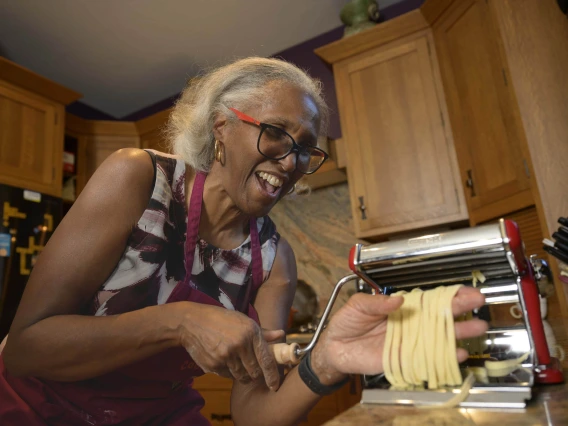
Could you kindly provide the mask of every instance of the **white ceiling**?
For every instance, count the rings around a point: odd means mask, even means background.
[[[33,0],[0,0],[0,55],[83,94],[81,101],[117,118],[123,117],[135,111],[178,93],[187,79],[201,67],[215,66],[234,58],[252,55],[269,56],[340,26],[339,13],[346,0]],[[378,0],[381,9],[401,0]]]

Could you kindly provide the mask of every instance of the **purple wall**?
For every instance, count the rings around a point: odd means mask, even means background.
[[[79,101],[77,101],[70,104],[66,107],[66,111],[72,114],[88,120],[106,120],[115,121],[120,120],[106,113]]]
[[[315,55],[314,50],[317,48],[342,38],[343,34],[343,26],[342,26],[271,56],[286,60],[295,64],[308,72],[311,76],[319,79],[323,84],[325,98],[330,108],[330,120],[328,134],[331,139],[341,138],[341,133],[335,87],[332,71],[320,58]],[[389,20],[420,7],[424,0],[404,0],[399,3],[388,7],[381,10],[380,23]],[[171,107],[174,103],[178,95],[167,98],[121,118],[121,120],[136,121]],[[68,107],[68,111],[86,119],[96,119],[110,120],[117,119],[79,102],[76,102]]]
[[[328,134],[329,138],[336,139],[341,137],[336,94],[333,74],[331,70],[314,52],[315,49],[335,41],[341,39],[343,35],[344,27],[340,27],[335,29],[295,46],[273,55],[274,57],[283,59],[296,65],[304,70],[313,77],[319,79],[323,85],[325,99],[328,104],[330,111]]]
[[[122,119],[128,121],[136,121],[147,117],[156,113],[164,110],[169,108],[173,106],[179,95],[179,94],[172,96],[153,104],[135,112],[123,117]]]

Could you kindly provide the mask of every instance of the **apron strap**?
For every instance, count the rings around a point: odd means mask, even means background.
[[[263,281],[263,272],[262,255],[259,236],[257,226],[257,222],[256,218],[251,218],[250,221],[251,252],[252,273],[253,285],[255,291],[259,288]]]
[[[185,256],[187,276],[191,277],[191,273],[198,236],[203,200],[204,184],[207,175],[202,172],[198,172],[195,178],[192,191],[188,213],[185,247]]]
[[[199,229],[203,200],[204,186],[207,174],[203,172],[197,172],[196,176],[194,180],[188,213],[186,236],[184,247],[184,252],[186,272],[184,280],[175,287],[166,303],[175,301],[188,300],[190,294],[192,289],[190,283]],[[251,242],[251,255],[252,283],[248,283],[243,300],[244,306],[236,306],[236,308],[246,313],[248,307],[248,303],[252,291],[256,292],[263,281],[263,273],[262,256],[256,218],[251,217],[249,227]]]

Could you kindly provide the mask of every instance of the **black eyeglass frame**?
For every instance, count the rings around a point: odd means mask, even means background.
[[[315,173],[325,162],[330,156],[323,150],[317,147],[304,147],[296,143],[295,139],[291,135],[281,128],[267,123],[263,123],[241,112],[234,108],[228,108],[234,112],[241,121],[256,125],[260,128],[259,136],[257,142],[257,151],[266,158],[272,160],[282,160],[292,153],[296,151],[296,169],[302,173],[308,175]],[[267,128],[273,129],[288,136],[292,142],[292,146],[287,153],[279,157],[271,157],[265,154],[261,151],[260,146],[262,135]],[[312,171],[305,172],[298,168],[298,157],[301,151],[311,152],[312,151],[323,153],[323,159],[316,169]]]
[[[267,159],[279,161],[285,158],[294,152],[296,153],[296,168],[302,173],[308,175],[315,173],[324,163],[330,156],[323,150],[317,147],[307,147],[297,144],[293,137],[283,129],[273,125],[261,122],[259,125],[260,131],[257,143],[257,151]],[[262,135],[267,128],[273,129],[284,134],[289,137],[293,145],[287,153],[279,157],[271,157],[262,152],[260,148]],[[316,151],[323,154],[323,159],[315,170],[304,172],[298,167],[299,163],[299,155],[301,151],[309,152],[311,157],[311,152]]]

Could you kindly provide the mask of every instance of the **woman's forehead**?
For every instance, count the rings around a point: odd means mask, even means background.
[[[269,96],[264,100],[263,104],[259,109],[259,117],[255,117],[261,121],[269,119],[283,125],[292,126],[300,124],[313,126],[319,129],[320,116],[317,105],[311,96],[303,91],[295,87],[285,88],[281,86],[279,89],[275,88],[269,91]]]

